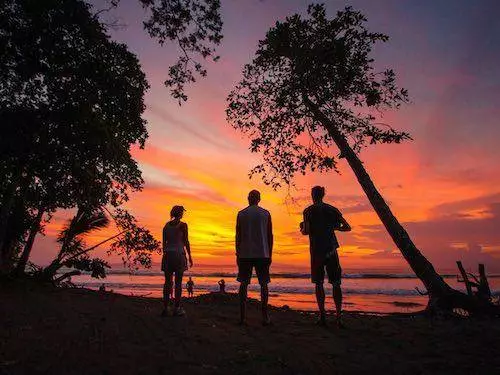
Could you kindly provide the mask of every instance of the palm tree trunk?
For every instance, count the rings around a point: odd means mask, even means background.
[[[29,259],[34,242],[36,236],[40,229],[41,221],[45,212],[44,208],[40,206],[37,216],[34,221],[30,229],[30,232],[26,243],[23,249],[23,251],[19,260],[16,267],[16,274],[21,275],[24,273],[26,265]]]
[[[330,119],[312,102],[308,98],[304,98],[306,104],[313,114],[316,119],[323,124],[341,152],[341,156],[346,158],[347,161],[377,214],[391,237],[403,256],[417,276],[423,283],[427,290],[431,301],[456,292],[451,288],[435,270],[433,266],[422,254],[413,242],[406,231],[399,222],[377,189],[360,160],[345,138]]]

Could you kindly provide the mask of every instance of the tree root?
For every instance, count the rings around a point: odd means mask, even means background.
[[[488,300],[468,295],[453,289],[450,290],[442,294],[429,294],[429,301],[425,311],[427,316],[438,317],[455,317],[459,316],[478,317],[487,317],[496,318],[500,317],[500,306]]]

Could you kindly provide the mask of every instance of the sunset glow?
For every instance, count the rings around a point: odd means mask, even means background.
[[[462,9],[470,9],[446,18],[448,10],[439,4],[425,10],[415,2],[384,2],[382,6],[367,0],[350,2],[353,6],[364,11],[373,30],[387,33],[392,39],[374,52],[380,68],[392,65],[400,78],[400,85],[409,89],[411,103],[398,111],[384,114],[384,121],[397,128],[409,131],[415,140],[399,145],[382,145],[362,150],[361,157],[369,173],[398,218],[405,226],[416,244],[435,266],[442,270],[454,268],[455,261],[461,259],[467,267],[476,268],[478,262],[485,262],[489,271],[500,272],[500,175],[498,166],[500,130],[498,125],[500,77],[497,69],[500,64],[498,27],[493,15],[478,11],[473,2],[462,2]],[[353,228],[352,233],[339,235],[343,269],[384,269],[407,270],[406,264],[384,229],[344,160],[340,161],[341,174],[310,174],[296,178],[295,187],[274,191],[255,177],[249,180],[248,172],[260,159],[248,150],[248,141],[225,122],[225,97],[240,77],[241,68],[252,56],[258,41],[275,21],[295,12],[306,10],[307,1],[268,1],[222,2],[225,24],[225,37],[220,53],[220,62],[208,65],[208,76],[189,89],[189,102],[179,106],[163,85],[169,64],[177,53],[176,49],[160,48],[142,31],[139,18],[132,15],[142,11],[138,4],[123,1],[117,12],[127,27],[114,33],[114,38],[127,43],[138,56],[151,86],[146,99],[149,136],[145,150],[136,149],[132,152],[140,165],[146,182],[143,191],[132,195],[127,205],[140,221],[161,240],[161,229],[173,204],[184,205],[195,264],[228,265],[234,263],[234,231],[237,211],[245,207],[248,190],[259,189],[262,195],[261,205],[271,212],[275,234],[274,265],[307,268],[309,260],[308,240],[298,230],[303,209],[310,204],[309,190],[315,184],[326,186],[326,201],[338,207]],[[39,236],[31,258],[36,263],[47,263],[55,252],[54,240],[70,213],[58,211],[47,228],[45,237]],[[111,229],[90,236],[88,242],[96,242],[114,233]],[[331,13],[344,6],[343,2],[327,1],[327,7]],[[110,258],[111,263],[119,263],[119,258]],[[161,255],[155,255],[154,262],[158,263]]]

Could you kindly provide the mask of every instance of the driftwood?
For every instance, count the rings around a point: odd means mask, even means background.
[[[479,264],[479,284],[477,288],[477,294],[486,298],[490,301],[492,297],[491,292],[485,271],[485,267],[484,264]]]
[[[457,261],[457,265],[463,279],[457,278],[458,281],[464,283],[467,291],[467,294],[472,297],[473,296],[481,300],[487,301],[491,301],[491,292],[487,278],[484,264],[479,264],[478,270],[479,272],[479,278],[471,273],[467,273],[464,268],[461,261]],[[473,292],[473,288],[477,289]],[[469,279],[470,276],[473,280]]]

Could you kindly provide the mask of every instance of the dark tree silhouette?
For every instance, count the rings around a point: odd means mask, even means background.
[[[371,53],[374,44],[389,40],[385,34],[371,32],[366,28],[363,14],[349,7],[337,13],[336,18],[328,19],[323,5],[310,5],[306,19],[297,14],[275,24],[259,44],[255,59],[244,67],[243,78],[228,97],[227,118],[234,128],[244,132],[251,140],[251,152],[262,152],[264,162],[250,172],[262,174],[264,182],[277,188],[283,183],[290,184],[295,174],[317,170],[321,171],[336,170],[337,161],[331,146],[336,146],[340,152],[337,158],[345,158],[383,224],[406,260],[427,289],[429,296],[428,312],[449,311],[458,306],[472,312],[493,311],[490,307],[451,288],[416,247],[406,231],[396,218],[372,181],[358,155],[364,146],[382,143],[397,143],[410,139],[410,135],[378,122],[376,114],[387,108],[397,108],[408,100],[407,91],[397,87],[395,74],[392,70],[376,71]]]
[[[140,171],[130,152],[133,146],[144,147],[147,133],[142,114],[144,110],[144,94],[148,86],[136,56],[129,52],[125,45],[112,41],[106,32],[106,28],[91,11],[89,4],[79,0],[2,0],[0,4],[0,111],[0,260],[0,271],[11,271],[18,253],[22,250],[18,270],[22,272],[28,260],[35,235],[41,230],[44,215],[49,215],[59,208],[83,208],[92,211],[111,205],[117,207],[127,200],[130,191],[140,190],[143,183]]]
[[[169,78],[165,81],[165,85],[170,88],[172,96],[178,100],[180,104],[188,99],[185,90],[187,84],[194,83],[197,75],[203,77],[208,74],[201,61],[209,58],[216,62],[219,58],[215,49],[220,43],[223,37],[222,32],[223,23],[220,12],[220,0],[137,0],[146,10],[146,18],[143,24],[145,31],[162,46],[169,42],[177,44],[181,52],[175,64],[169,67]],[[97,10],[96,15],[106,14],[120,4],[121,0],[111,0],[108,8]]]
[[[58,241],[61,245],[59,252],[50,265],[40,271],[38,276],[45,280],[50,280],[60,282],[76,273],[72,270],[60,276],[56,274],[63,266],[78,271],[85,271],[90,272],[92,277],[99,278],[104,278],[106,274],[106,269],[110,267],[108,263],[100,258],[91,258],[92,251],[107,243],[111,243],[107,254],[121,255],[125,266],[136,269],[139,265],[149,268],[151,264],[151,253],[160,251],[160,243],[149,232],[146,228],[139,226],[136,219],[126,210],[119,208],[112,212],[106,209],[87,209],[79,207],[74,217],[70,220],[58,237]],[[91,246],[86,245],[84,238],[89,233],[107,227],[110,221],[105,211],[111,216],[117,229],[117,233]]]

